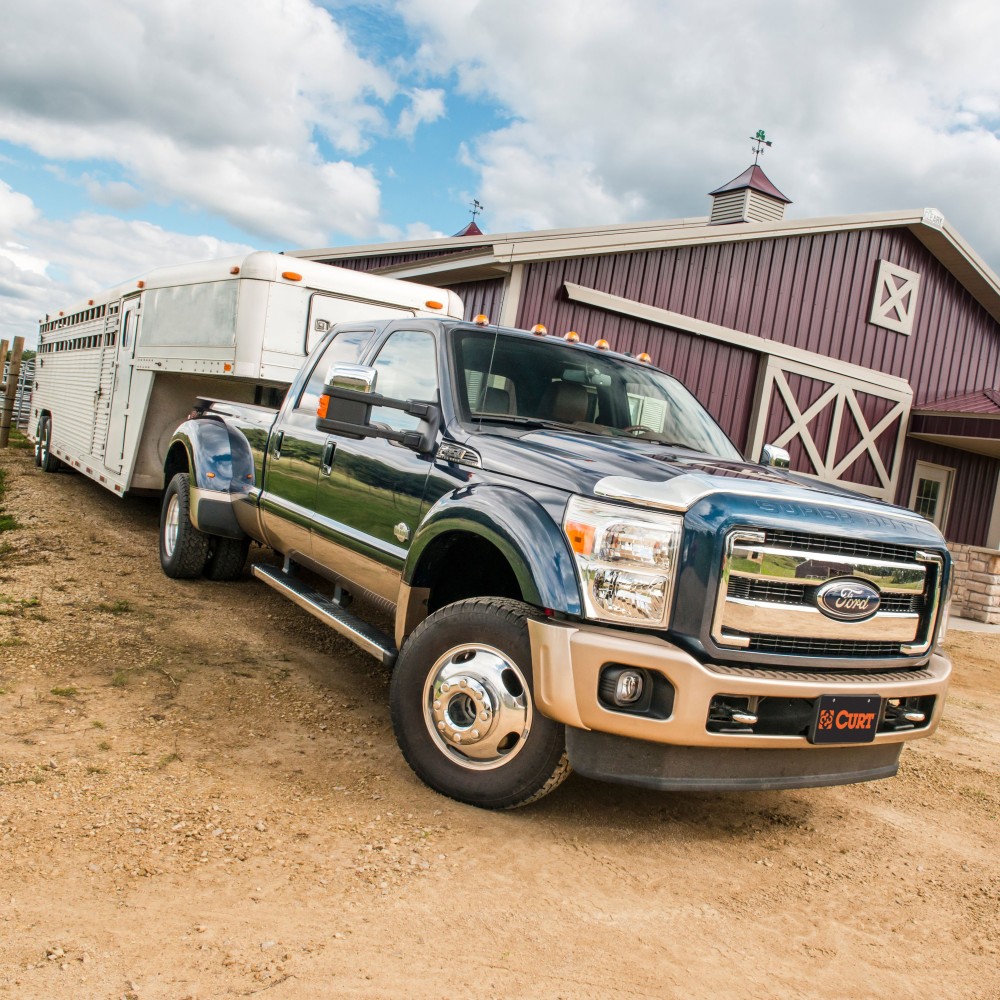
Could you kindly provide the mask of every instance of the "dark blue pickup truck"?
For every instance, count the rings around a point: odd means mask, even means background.
[[[637,358],[543,334],[457,321],[410,320],[336,325],[316,348],[277,409],[203,399],[175,434],[167,457],[160,539],[162,568],[171,577],[239,578],[251,539],[277,551],[284,563],[256,562],[252,573],[392,667],[391,712],[398,743],[414,771],[435,790],[480,807],[505,808],[532,802],[556,787],[571,770],[601,779],[663,789],[777,789],[844,783],[892,776],[905,741],[932,733],[940,718],[951,667],[938,645],[945,626],[951,567],[943,537],[921,516],[791,473],[781,449],[765,448],[764,464],[747,464],[707,412],[678,381]]]

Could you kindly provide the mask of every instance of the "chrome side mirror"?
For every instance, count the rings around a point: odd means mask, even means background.
[[[762,449],[760,460],[760,464],[773,467],[782,468],[790,468],[790,455],[788,451],[782,448],[772,444],[765,444]]]

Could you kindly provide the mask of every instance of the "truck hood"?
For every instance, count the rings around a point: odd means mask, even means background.
[[[784,498],[899,511],[890,505],[831,484],[823,483],[783,469],[713,457],[705,454],[637,439],[609,438],[548,429],[524,431],[514,428],[501,428],[475,434],[467,442],[479,452],[485,472],[584,495],[598,495],[671,510],[685,510],[710,493],[762,494],[779,499]]]

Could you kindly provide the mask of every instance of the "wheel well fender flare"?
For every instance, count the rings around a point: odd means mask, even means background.
[[[574,615],[582,614],[581,596],[572,553],[560,527],[540,504],[526,493],[511,487],[485,484],[464,488],[442,497],[431,508],[423,520],[409,549],[403,571],[403,583],[420,588],[424,557],[436,541],[449,534],[462,533],[476,536],[494,545],[508,562],[517,580],[524,602]]]
[[[191,517],[197,527],[225,537],[241,538],[244,534],[239,526],[232,508],[234,483],[243,486],[248,475],[253,477],[253,461],[249,444],[241,434],[235,433],[220,419],[188,419],[176,429],[169,445],[164,466],[164,487],[179,472],[188,472],[192,489]]]

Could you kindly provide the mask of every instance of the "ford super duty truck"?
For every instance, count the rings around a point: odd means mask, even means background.
[[[932,733],[940,718],[951,667],[939,645],[946,623],[951,566],[945,542],[933,524],[913,513],[790,472],[781,449],[766,449],[763,463],[748,464],[707,412],[678,381],[638,359],[561,338],[479,324],[430,318],[340,324],[323,336],[277,409],[200,398],[167,450],[160,538],[161,564],[171,578],[241,576],[251,539],[271,548],[284,559],[254,563],[252,573],[392,667],[391,716],[399,746],[416,774],[438,791],[478,807],[505,808],[529,803],[555,788],[569,772],[660,789],[775,789],[838,784],[892,776],[905,741]]]

